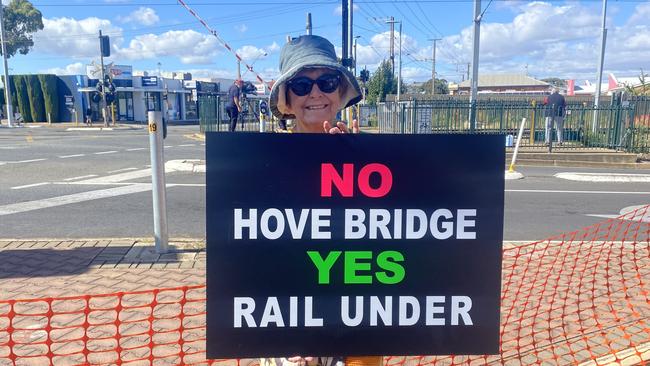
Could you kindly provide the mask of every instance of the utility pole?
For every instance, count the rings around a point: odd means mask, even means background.
[[[345,61],[348,57],[348,20],[349,22],[348,15],[348,0],[341,0],[342,12],[342,61],[345,67]]]
[[[601,38],[600,58],[599,61],[598,71],[596,88],[594,102],[594,106],[595,108],[593,117],[592,132],[597,132],[598,116],[598,112],[601,90],[602,77],[604,62],[607,32],[606,25],[606,16],[607,0],[603,0],[602,15]]]
[[[102,86],[102,104],[101,108],[104,121],[104,127],[108,127],[108,115],[106,97],[106,85],[104,85],[105,75],[104,61],[103,57],[104,53],[102,49],[102,43],[103,39],[101,30],[99,30],[100,55],[101,73],[101,80],[99,81]]]
[[[312,26],[311,17],[311,13],[307,13],[306,33],[308,35],[312,35]]]
[[[393,76],[395,73],[395,68],[394,47],[394,25],[395,21],[393,16],[391,16],[389,21],[388,22],[390,25],[390,59],[392,70]]]
[[[472,74],[471,84],[470,105],[470,118],[469,122],[470,132],[474,132],[476,125],[476,104],[478,85],[478,73],[479,51],[480,33],[481,11],[481,0],[474,0],[474,7],[473,28],[474,32],[473,39],[473,51]]]
[[[8,66],[6,48],[5,40],[4,27],[3,15],[4,7],[0,1],[0,39],[3,62],[4,79],[5,99],[6,109],[7,113],[8,127],[13,127],[13,107],[11,101],[11,90],[8,71]]]
[[[470,80],[470,71],[471,63],[467,63],[467,68],[466,79],[469,80]]]
[[[429,40],[433,41],[432,60],[432,90],[431,88],[432,95],[436,95],[435,84],[435,77],[436,51],[436,45],[437,41],[441,40],[440,38],[437,38],[433,39],[429,39]]]
[[[237,61],[237,80],[241,80],[241,61],[239,58]]]
[[[391,24],[391,60],[394,60],[394,56],[392,55],[393,51],[393,38],[394,24],[399,22],[399,57],[398,79],[397,90],[397,99],[399,102],[401,95],[401,72],[402,64],[401,60],[402,52],[402,21],[397,21],[391,16],[390,20],[386,21],[386,22]],[[393,63],[393,76],[394,74],[394,65],[393,61],[390,62]]]
[[[357,47],[357,39],[361,37],[362,36],[356,36],[354,37],[353,48],[353,55],[354,59],[353,64],[353,71],[355,78],[357,75],[357,51],[356,53]]]
[[[347,32],[348,37],[347,41],[348,51],[348,57],[352,58],[353,54],[353,45],[354,41],[353,32],[353,0],[348,0],[348,15],[347,13],[348,21],[348,34]],[[353,68],[353,64],[354,60],[348,64],[348,67],[351,71]]]

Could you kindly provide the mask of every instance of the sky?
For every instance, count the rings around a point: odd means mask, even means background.
[[[196,77],[236,78],[237,59],[224,47],[223,42],[237,52],[266,81],[277,77],[280,51],[288,36],[304,35],[307,14],[311,13],[314,34],[328,38],[341,52],[341,1],[334,0],[185,0],[209,25],[220,38],[213,36],[184,8],[175,0],[32,0],[33,5],[42,12],[44,29],[34,35],[35,44],[29,55],[17,55],[9,59],[10,73],[85,74],[85,64],[99,60],[98,30],[111,37],[112,56],[105,61],[123,65],[132,65],[134,71],[190,72]],[[482,0],[479,71],[483,74],[502,73],[527,74],[538,79],[550,77],[595,81],[597,77],[602,15],[602,0],[542,1]],[[355,0],[354,5],[354,34],[357,38],[357,67],[373,71],[389,54],[390,28],[386,22],[391,16],[402,24],[402,76],[406,83],[431,79],[433,39],[438,38],[436,49],[436,73],[438,77],[457,83],[467,78],[468,66],[472,59],[472,38],[473,0]],[[609,0],[607,7],[607,41],[604,69],[604,80],[610,72],[619,77],[637,75],[650,69],[650,0]],[[243,79],[254,80],[254,74],[242,66]],[[398,56],[398,24],[395,28],[396,60]]]

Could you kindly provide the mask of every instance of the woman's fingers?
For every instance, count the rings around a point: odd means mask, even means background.
[[[355,118],[352,122],[352,129],[351,131],[344,122],[340,121],[336,123],[336,126],[332,126],[332,125],[328,120],[323,123],[324,132],[332,134],[341,133],[359,133],[359,127],[358,122]]]
[[[352,133],[358,133],[360,132],[359,123],[357,119],[353,119],[352,124]]]

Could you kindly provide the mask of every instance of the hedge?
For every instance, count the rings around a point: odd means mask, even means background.
[[[26,83],[30,106],[32,120],[36,122],[43,122],[47,121],[47,117],[45,113],[44,99],[40,81],[39,80],[38,75],[25,75],[25,79]]]
[[[39,80],[43,98],[44,100],[45,112],[50,114],[52,122],[59,121],[59,111],[57,79],[58,79],[56,75],[48,74],[39,74],[38,77]]]
[[[24,122],[33,122],[32,116],[31,114],[29,98],[27,90],[26,81],[26,75],[13,75],[12,78],[14,82],[17,98],[18,111],[22,115]]]

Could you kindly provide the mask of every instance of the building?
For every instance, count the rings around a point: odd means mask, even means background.
[[[538,80],[523,74],[485,74],[478,77],[478,93],[487,94],[543,94],[548,93],[552,86],[548,83]],[[457,94],[469,94],[471,91],[471,80],[465,80],[458,85]],[[450,92],[455,88],[450,88]]]

